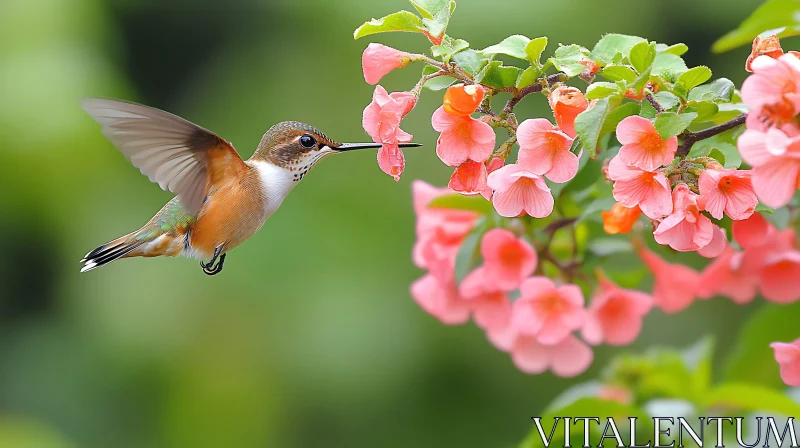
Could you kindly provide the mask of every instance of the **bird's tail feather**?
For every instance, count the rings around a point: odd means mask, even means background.
[[[146,241],[141,241],[131,238],[132,234],[128,234],[105,244],[89,252],[81,261],[85,263],[80,272],[86,272],[126,256],[143,244]]]

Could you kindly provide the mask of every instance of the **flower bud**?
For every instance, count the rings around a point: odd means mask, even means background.
[[[458,84],[448,88],[444,96],[443,103],[444,111],[450,115],[463,116],[471,115],[480,105],[485,95],[484,89],[479,85],[474,84],[470,85]]]

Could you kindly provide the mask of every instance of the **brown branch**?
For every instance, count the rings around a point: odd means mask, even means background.
[[[729,121],[700,131],[694,132],[687,131],[683,133],[683,139],[681,144],[676,151],[676,157],[685,157],[690,151],[694,143],[714,136],[737,127],[745,123],[747,117],[747,113],[740,115]]]
[[[658,102],[651,93],[648,93],[644,96],[653,107],[656,111],[658,113],[663,113],[665,110]]]
[[[541,92],[545,87],[558,82],[563,82],[564,73],[556,73],[543,78],[538,79],[537,82],[529,86],[517,90],[512,98],[507,101],[502,113],[506,115],[510,114],[515,106],[526,96],[532,93]]]

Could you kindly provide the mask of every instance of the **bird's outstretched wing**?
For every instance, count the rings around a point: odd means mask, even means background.
[[[80,106],[102,126],[102,133],[144,174],[163,189],[176,193],[183,207],[195,215],[202,206],[208,192],[208,186],[218,178],[231,175],[247,168],[241,158],[230,144],[215,134],[173,114],[157,109],[133,103],[113,100],[90,98],[82,101]]]

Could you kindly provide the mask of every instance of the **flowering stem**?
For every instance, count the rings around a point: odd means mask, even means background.
[[[689,152],[694,143],[714,136],[737,127],[745,123],[747,117],[747,113],[740,115],[729,121],[713,127],[705,129],[701,131],[693,132],[687,131],[683,133],[683,140],[676,152],[676,157],[685,157]]]

